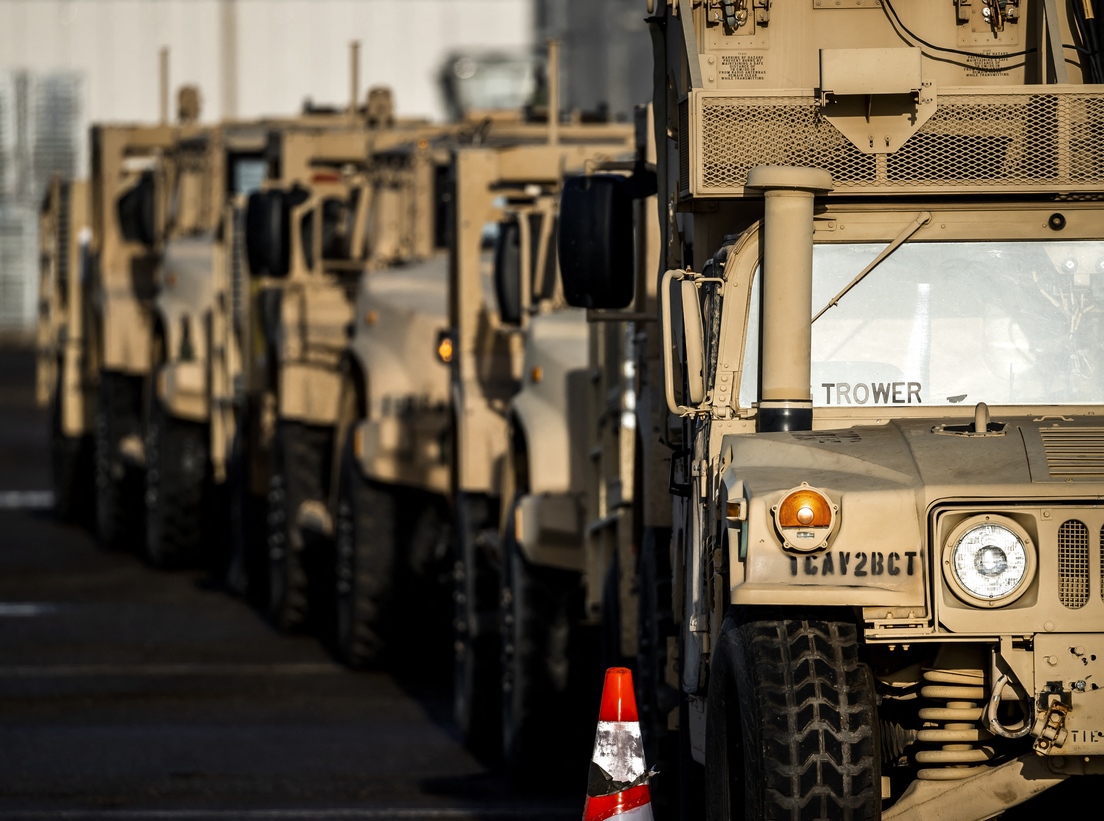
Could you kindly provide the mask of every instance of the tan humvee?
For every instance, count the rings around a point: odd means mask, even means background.
[[[1099,405],[1104,394],[1096,303],[1102,294],[1102,169],[1093,135],[1102,125],[1102,54],[1068,44],[1095,41],[1080,7],[1043,2],[734,2],[651,2],[661,82],[655,100],[664,267],[658,289],[665,376],[648,387],[680,422],[672,447],[671,601],[641,596],[640,630],[673,609],[675,629],[667,642],[640,642],[642,670],[670,659],[665,685],[681,692],[682,781],[692,817],[761,818],[810,812],[820,818],[989,818],[1072,776],[1102,771],[1103,705],[1096,686],[1104,612]],[[632,235],[613,228],[603,252],[561,263],[568,276],[594,278],[592,307],[625,304],[624,272],[595,265],[632,247]],[[579,233],[614,214],[594,197],[571,200],[580,216],[570,225],[566,192],[560,232]],[[640,589],[656,589],[655,565],[644,537]],[[660,702],[649,679],[641,701]]]

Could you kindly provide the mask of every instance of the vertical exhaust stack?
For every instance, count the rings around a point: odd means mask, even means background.
[[[160,87],[159,91],[160,115],[160,125],[169,125],[169,49],[166,47],[161,47],[159,54],[159,77]]]
[[[359,97],[360,93],[359,88],[359,59],[360,41],[352,41],[350,44],[350,97],[348,114],[351,119],[355,119],[358,113]]]
[[[761,432],[807,430],[812,427],[811,352],[813,218],[814,196],[832,190],[831,175],[822,169],[778,166],[758,166],[749,171],[747,186],[763,190],[765,196],[762,289],[762,344],[758,428]]]
[[[550,145],[559,145],[560,79],[559,53],[560,45],[558,40],[553,39],[548,41],[548,101],[547,105],[548,111],[548,141]]]

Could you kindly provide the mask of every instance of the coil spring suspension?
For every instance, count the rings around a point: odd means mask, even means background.
[[[984,671],[976,669],[954,670],[927,670],[922,674],[926,683],[921,690],[921,698],[939,703],[943,706],[921,708],[918,713],[925,726],[918,733],[918,741],[938,745],[938,749],[921,750],[915,754],[915,761],[922,766],[917,775],[921,780],[948,781],[966,778],[978,772],[993,755],[993,750],[980,744],[993,736],[979,724],[987,698]]]

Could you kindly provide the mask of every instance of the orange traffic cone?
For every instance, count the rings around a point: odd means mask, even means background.
[[[645,765],[640,728],[633,687],[631,671],[625,668],[609,668],[606,673],[598,725],[590,770],[584,821],[601,821],[615,817],[622,821],[653,821],[648,780],[651,775]]]

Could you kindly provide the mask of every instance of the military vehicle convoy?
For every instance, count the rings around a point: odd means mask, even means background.
[[[493,116],[448,126],[395,122],[384,94],[323,124],[194,126],[192,96],[184,125],[95,129],[89,183],[55,181],[43,207],[40,399],[52,405],[58,509],[79,518],[82,475],[91,477],[102,538],[122,545],[146,511],[151,556],[166,563],[195,546],[209,483],[229,486],[237,576],[262,592],[274,624],[295,628],[316,608],[350,665],[377,663],[395,629],[429,605],[428,569],[438,570],[454,527],[456,717],[472,746],[498,747],[518,770],[539,759],[538,741],[553,729],[540,716],[597,657],[635,657],[645,745],[687,818],[989,818],[1075,775],[1104,773],[1098,670],[1104,614],[1104,435],[1096,417],[1104,395],[1102,331],[1104,69],[1097,2],[860,0],[646,0],[655,49],[655,98],[632,127]],[[521,62],[449,63],[457,111],[481,111],[472,77]]]
[[[670,432],[672,528],[669,546],[645,534],[640,561],[640,632],[662,637],[663,614],[673,617],[670,641],[641,641],[640,670],[668,670],[659,687],[646,675],[641,701],[658,704],[666,687],[677,692],[683,817],[989,818],[1073,776],[1103,771],[1097,671],[1103,613],[1101,492],[1099,299],[1104,248],[1099,135],[1104,114],[1096,4],[965,0],[940,5],[902,0],[791,3],[648,0],[656,46],[655,128],[662,251],[657,292],[662,378],[643,387],[681,422]],[[565,293],[590,308],[623,308],[633,296],[630,182],[615,174],[598,174],[567,183],[559,216]],[[653,573],[670,561],[670,601]]]
[[[557,145],[548,146],[550,126],[521,120],[518,113],[500,112],[382,157],[375,163],[384,180],[406,166],[417,172],[428,208],[423,210],[433,253],[368,275],[362,280],[351,332],[339,438],[331,508],[337,551],[337,643],[342,656],[356,667],[380,661],[396,623],[410,622],[396,611],[419,579],[448,569],[452,515],[447,506],[452,474],[462,470],[463,458],[456,458],[477,430],[481,445],[498,449],[474,451],[484,473],[503,452],[479,417],[486,408],[472,403],[461,413],[450,412],[450,372],[466,371],[470,334],[479,334],[482,377],[500,381],[501,398],[509,397],[520,361],[509,359],[510,335],[498,332],[498,318],[489,319],[485,276],[484,228],[498,219],[500,200],[556,180],[562,163],[583,163],[596,140],[615,145],[618,132],[578,126]],[[501,427],[502,405],[493,413]],[[479,401],[488,402],[482,387]]]

